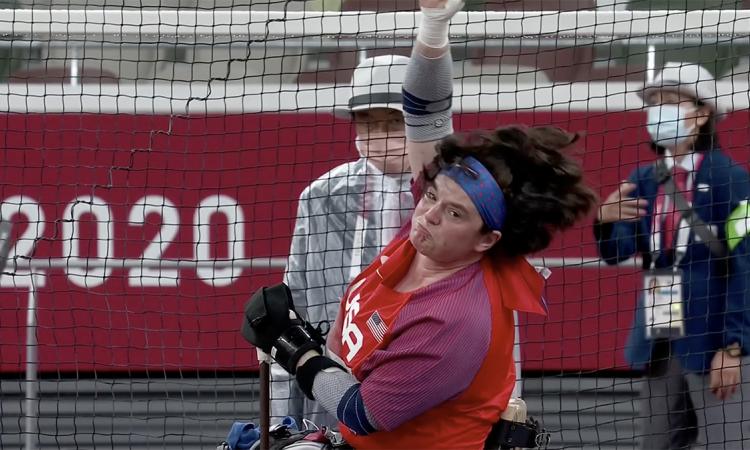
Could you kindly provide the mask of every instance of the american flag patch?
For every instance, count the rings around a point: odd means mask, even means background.
[[[382,342],[388,329],[386,325],[376,310],[365,323],[374,336],[378,342]]]

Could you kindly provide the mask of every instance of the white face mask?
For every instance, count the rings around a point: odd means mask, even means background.
[[[392,132],[374,132],[364,136],[356,136],[355,145],[359,153],[363,157],[368,158],[368,161],[384,173],[391,174],[406,172],[410,169],[406,160],[406,140],[404,132]]]
[[[693,130],[686,125],[685,117],[689,113],[677,105],[666,104],[649,107],[647,111],[648,115],[647,129],[653,141],[658,145],[668,148],[673,148],[691,138],[693,134]]]

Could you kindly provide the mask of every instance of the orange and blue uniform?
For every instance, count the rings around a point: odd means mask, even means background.
[[[487,258],[424,288],[411,292],[398,292],[393,289],[407,272],[416,251],[405,235],[408,225],[374,263],[353,281],[344,297],[332,339],[332,348],[360,383],[361,398],[376,423],[378,432],[360,436],[342,423],[341,428],[347,442],[359,449],[428,448],[481,449],[491,428],[507,405],[516,380],[513,357],[514,325],[513,310],[545,314],[541,297],[542,277],[521,257],[494,262]]]

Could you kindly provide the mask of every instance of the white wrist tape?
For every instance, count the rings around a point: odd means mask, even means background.
[[[448,0],[443,8],[421,8],[422,16],[422,21],[417,36],[417,40],[427,46],[435,48],[441,48],[449,44],[449,39],[448,33],[449,29],[449,23],[453,16],[462,8],[464,4],[463,0]]]
[[[273,360],[270,355],[264,352],[260,349],[256,347],[256,352],[258,361],[261,362],[271,363],[274,361]]]
[[[428,47],[437,48],[445,47],[449,42],[448,29],[449,31],[449,23],[430,20],[425,16],[419,29],[417,36],[417,40]]]

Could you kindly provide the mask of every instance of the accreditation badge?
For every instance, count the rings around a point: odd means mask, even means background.
[[[683,337],[685,333],[684,327],[682,270],[668,269],[645,271],[643,278],[643,294],[645,310],[646,338],[650,339]]]

